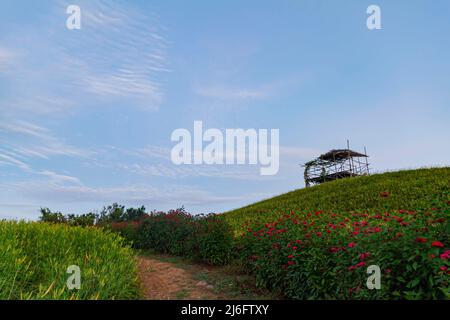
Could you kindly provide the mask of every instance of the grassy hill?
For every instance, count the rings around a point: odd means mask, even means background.
[[[430,209],[435,202],[450,201],[450,167],[426,169],[407,170],[339,180],[308,188],[297,190],[241,208],[228,212],[224,214],[226,220],[236,231],[241,230],[246,226],[254,223],[271,221],[284,214],[289,213],[293,210],[307,209],[312,211],[323,210],[327,211],[344,212],[363,210],[393,210],[402,209],[406,210],[421,209]]]
[[[257,283],[292,299],[450,299],[450,226],[448,218],[450,213],[450,168],[433,168],[386,173],[363,177],[345,179],[291,192],[239,209],[224,213],[223,218],[233,227],[237,245],[237,251],[246,269],[255,274]],[[369,266],[377,270],[381,285],[374,291],[367,286]]]

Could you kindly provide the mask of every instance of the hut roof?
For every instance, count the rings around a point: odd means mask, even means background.
[[[334,149],[322,155],[319,158],[319,159],[327,161],[340,160],[349,158],[354,157],[367,157],[367,155],[348,149]]]

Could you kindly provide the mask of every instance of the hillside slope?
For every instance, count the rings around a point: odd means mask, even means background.
[[[271,221],[282,215],[296,210],[307,209],[313,211],[321,210],[341,212],[364,210],[390,210],[403,209],[407,210],[431,208],[435,202],[450,201],[450,167],[425,169],[407,170],[339,180],[308,188],[297,190],[241,208],[224,213],[225,219],[237,232],[254,223]]]

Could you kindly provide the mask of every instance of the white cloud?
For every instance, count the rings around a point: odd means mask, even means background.
[[[81,1],[77,3],[82,9],[82,29],[75,32],[68,32],[54,16],[59,16],[71,2],[67,1],[53,1],[56,5],[39,30],[16,30],[14,37],[10,36],[8,42],[8,50],[0,46],[0,72],[7,62],[15,58],[14,72],[6,75],[14,87],[14,93],[0,103],[0,112],[16,120],[18,114],[27,116],[26,112],[30,114],[44,114],[52,116],[66,115],[78,108],[82,108],[87,105],[105,106],[126,101],[126,107],[132,107],[150,111],[158,110],[164,98],[164,87],[163,74],[169,72],[166,52],[169,43],[165,38],[163,30],[156,16],[150,12],[143,13],[133,9],[133,5],[109,1]],[[20,57],[13,54],[13,50],[21,52]]]
[[[133,205],[159,204],[202,205],[233,202],[244,199],[244,196],[217,196],[207,191],[196,188],[192,186],[167,186],[163,188],[150,186],[138,185],[133,185],[117,187],[101,187],[95,188],[82,185],[62,185],[54,181],[27,181],[0,185],[17,194],[26,196],[28,201],[37,202],[44,204],[53,203],[109,203],[116,202],[125,203]]]
[[[18,155],[30,158],[41,158],[48,159],[53,156],[79,157],[84,158],[92,156],[93,152],[75,147],[66,143],[59,138],[55,137],[48,129],[30,122],[20,120],[7,123],[0,124],[0,139],[3,138],[8,143],[4,143],[0,150],[4,150],[8,149]]]
[[[19,160],[12,155],[4,151],[1,151],[4,153],[0,153],[0,164],[2,164],[11,165],[19,168],[25,171],[29,171],[31,170],[29,166],[25,163],[23,161]]]
[[[36,172],[37,174],[48,177],[52,182],[59,183],[68,183],[78,185],[82,185],[79,179],[71,176],[58,174],[52,171],[46,170],[42,170],[44,171],[40,171]]]
[[[0,132],[8,134],[19,134],[29,136],[36,138],[48,138],[48,130],[40,126],[33,124],[29,122],[19,120],[19,121],[4,123],[0,123]]]

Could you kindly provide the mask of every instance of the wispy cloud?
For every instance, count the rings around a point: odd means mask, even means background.
[[[48,130],[40,126],[24,121],[20,120],[14,122],[4,123],[0,123],[0,132],[3,132],[5,134],[19,134],[31,137],[43,139],[48,139]]]
[[[258,167],[252,166],[248,166],[202,165],[189,165],[157,164],[135,164],[122,164],[115,167],[118,169],[144,177],[162,177],[174,179],[195,178],[205,177],[210,178],[217,178],[237,180],[258,181],[266,181],[269,179],[260,175]],[[270,177],[273,179],[277,177]]]
[[[50,201],[60,203],[106,203],[119,202],[134,205],[141,205],[168,204],[179,203],[179,205],[206,205],[214,203],[223,203],[232,202],[243,199],[243,196],[218,196],[204,190],[190,186],[185,186],[179,185],[175,186],[157,187],[142,185],[133,185],[117,187],[92,187],[81,185],[64,185],[53,182],[29,181],[25,183],[19,182],[0,185],[2,187],[11,190],[18,194],[26,195],[28,199],[45,203]]]
[[[55,137],[48,129],[33,123],[21,120],[0,124],[0,142],[2,139],[6,141],[0,149],[8,149],[19,155],[26,157],[34,157],[48,159],[52,156],[85,157],[92,156],[93,152],[75,147],[66,143],[59,138]]]
[[[68,40],[59,45],[59,52],[64,73],[71,76],[70,81],[83,89],[87,93],[102,98],[114,99],[115,97],[126,98],[128,106],[132,103],[141,108],[149,110],[157,110],[163,99],[163,94],[161,74],[170,71],[167,67],[166,53],[168,42],[162,34],[162,30],[155,15],[144,15],[130,6],[126,7],[115,2],[100,1],[81,1],[79,5],[81,7],[83,19],[82,30],[73,36],[69,35]],[[63,2],[62,7],[66,6],[69,2]]]
[[[0,150],[0,164],[9,165],[11,165],[19,168],[25,171],[29,171],[32,169],[26,163],[20,160],[15,157],[10,153]]]
[[[163,74],[169,72],[166,54],[169,43],[165,38],[163,28],[160,24],[157,15],[139,12],[130,5],[122,4],[116,1],[105,1],[101,0],[91,1],[81,0],[76,3],[81,7],[82,29],[70,31],[54,17],[59,16],[71,2],[67,1],[53,1],[53,9],[46,16],[40,17],[41,25],[39,29],[22,30],[8,40],[8,49],[0,46],[0,70],[13,58],[20,61],[15,62],[14,72],[6,75],[14,86],[14,94],[0,102],[0,113],[17,117],[18,113],[46,114],[54,116],[68,113],[87,104],[101,106],[126,102],[126,106],[152,111],[158,110],[164,98],[164,87]],[[15,50],[20,50],[20,56],[14,55]],[[43,33],[48,35],[43,39]]]
[[[47,177],[50,181],[58,183],[66,183],[78,185],[82,185],[81,181],[77,178],[72,176],[58,174],[52,171],[46,170],[42,170],[44,171],[38,171],[37,174]]]

